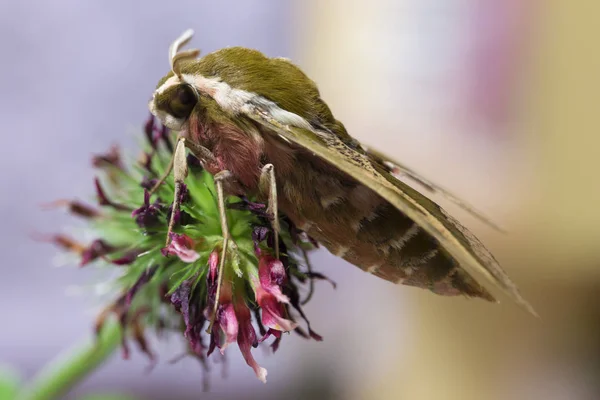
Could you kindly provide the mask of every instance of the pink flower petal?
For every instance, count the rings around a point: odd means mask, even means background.
[[[219,253],[215,250],[213,250],[209,256],[208,261],[209,272],[208,277],[211,283],[215,283],[216,281],[217,274],[218,270],[219,258]]]
[[[237,341],[239,326],[235,313],[233,305],[230,302],[229,304],[223,305],[218,318],[218,322],[225,335],[225,343],[221,346],[220,351],[223,355],[226,347],[230,344]]]
[[[251,352],[251,348],[256,346],[258,343],[255,331],[252,325],[250,311],[243,301],[236,304],[235,309],[239,326],[237,341],[241,352],[245,360],[250,367],[252,367],[258,379],[265,383],[266,383],[267,370],[264,368],[259,366],[253,357]]]
[[[284,311],[283,305],[279,302],[275,296],[266,292],[259,287],[257,290],[257,301],[262,310],[262,315],[261,319],[264,326],[280,331],[290,331],[296,328],[297,324],[290,320],[283,317]]]
[[[193,248],[195,244],[193,240],[189,237],[185,235],[181,234],[177,234],[173,233],[171,236],[171,240],[170,245],[163,249],[163,255],[169,255],[173,254],[179,257],[183,261],[189,263],[194,262],[198,260],[200,256]]]
[[[278,301],[285,303],[289,303],[289,298],[281,292],[281,286],[286,280],[285,268],[280,260],[278,260],[267,254],[263,254],[259,260],[259,276],[260,286],[266,291],[276,297]]]

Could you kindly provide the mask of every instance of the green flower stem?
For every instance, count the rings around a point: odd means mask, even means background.
[[[119,323],[111,318],[106,320],[98,338],[94,338],[60,355],[43,368],[41,372],[28,383],[16,399],[20,400],[48,400],[61,398],[66,393],[108,359],[120,345],[121,337],[121,329]]]

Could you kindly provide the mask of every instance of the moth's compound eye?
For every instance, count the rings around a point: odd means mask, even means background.
[[[186,118],[191,112],[195,105],[197,101],[196,94],[194,90],[191,86],[186,84],[181,85],[177,86],[171,96],[168,105],[168,113],[177,118]]]
[[[187,85],[180,85],[177,91],[177,100],[183,105],[189,105],[196,102],[196,99],[195,94],[191,86]]]

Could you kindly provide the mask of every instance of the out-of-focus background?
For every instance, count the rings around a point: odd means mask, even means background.
[[[225,380],[217,364],[211,376],[212,394],[202,394],[202,371],[193,359],[171,365],[167,362],[179,347],[173,342],[158,344],[162,361],[149,375],[144,372],[148,362],[140,353],[127,362],[117,356],[68,396],[74,399],[89,392],[110,391],[133,394],[142,399],[518,399],[576,400],[600,398],[600,218],[598,104],[600,60],[596,41],[600,28],[595,17],[600,7],[586,2],[497,0],[389,0],[108,1],[98,2],[25,0],[0,3],[0,114],[2,119],[0,269],[0,362],[14,367],[26,380],[59,351],[90,333],[95,303],[91,288],[94,272],[73,267],[55,267],[56,249],[31,241],[31,233],[56,231],[73,223],[66,214],[42,212],[38,205],[53,199],[74,196],[85,199],[92,195],[90,153],[101,152],[117,142],[132,150],[147,112],[146,104],[159,78],[168,70],[167,47],[186,28],[196,29],[195,45],[207,52],[231,45],[253,46],[271,56],[290,57],[319,84],[324,98],[352,135],[369,145],[380,148],[467,199],[510,230],[508,235],[499,234],[447,205],[488,244],[542,317],[534,320],[506,300],[499,305],[461,299],[449,299],[380,281],[323,252],[314,256],[314,265],[339,283],[335,291],[323,282],[306,310],[316,330],[326,339],[320,344],[293,336],[287,337],[276,356],[258,350],[257,358],[269,371],[269,384],[261,385],[233,348]]]

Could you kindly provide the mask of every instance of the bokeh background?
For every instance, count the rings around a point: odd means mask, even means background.
[[[467,199],[510,230],[508,235],[497,234],[450,205],[446,206],[486,241],[542,317],[536,321],[506,300],[500,306],[462,299],[448,299],[380,281],[322,251],[313,257],[315,266],[339,283],[336,291],[323,282],[306,310],[323,343],[314,343],[290,335],[275,356],[257,351],[258,361],[269,370],[269,384],[261,385],[233,347],[230,351],[228,377],[222,379],[220,365],[213,366],[210,394],[202,393],[202,371],[194,360],[167,363],[181,349],[177,342],[157,343],[162,362],[149,374],[144,372],[149,362],[139,353],[127,362],[116,356],[69,395],[70,400],[91,392],[125,392],[144,399],[519,399],[575,400],[600,398],[600,215],[598,109],[600,59],[596,42],[600,29],[595,17],[600,7],[592,2],[493,0],[324,0],[128,1],[25,0],[0,2],[0,113],[2,122],[0,219],[0,361],[28,379],[61,350],[90,335],[92,318],[98,305],[93,293],[94,271],[64,266],[53,247],[31,241],[32,234],[66,229],[74,221],[63,213],[41,211],[40,204],[62,197],[91,198],[93,173],[88,157],[117,143],[132,151],[147,113],[146,104],[159,78],[168,70],[167,47],[186,28],[196,29],[195,44],[206,53],[231,44],[257,48],[271,56],[290,57],[318,82],[324,98],[354,137],[383,150]]]

